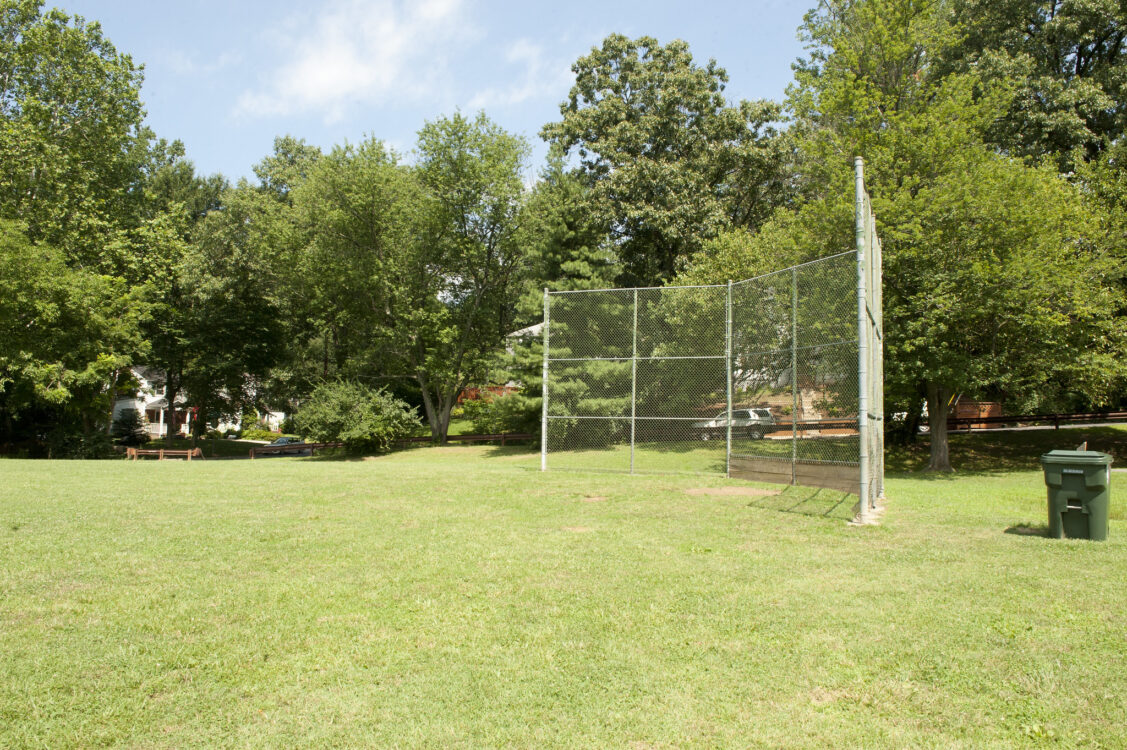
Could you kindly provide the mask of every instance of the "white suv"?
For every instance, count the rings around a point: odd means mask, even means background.
[[[776,430],[777,420],[768,407],[732,409],[732,418],[731,425],[733,436],[744,437],[752,439],[761,439],[768,433]],[[700,431],[700,436],[702,440],[726,438],[728,426],[727,411],[725,410],[712,419],[692,423],[693,428]]]

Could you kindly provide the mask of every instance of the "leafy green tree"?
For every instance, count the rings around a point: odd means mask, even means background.
[[[149,163],[151,134],[140,125],[144,114],[139,94],[143,74],[127,55],[120,54],[102,34],[100,26],[55,10],[44,11],[38,0],[2,0],[0,8],[0,215],[23,223],[32,242],[46,242],[62,251],[68,263],[119,274],[118,261],[105,251],[114,244],[117,232],[137,218],[143,199],[141,190],[145,166]]]
[[[0,432],[3,442],[38,442],[51,430],[62,453],[69,453],[68,445],[107,436],[114,392],[108,386],[115,374],[147,351],[140,333],[140,324],[148,308],[139,290],[131,289],[121,280],[67,266],[62,253],[48,246],[31,242],[21,226],[0,220]]]
[[[279,335],[284,344],[276,350],[277,360],[266,376],[255,384],[258,400],[275,409],[291,413],[317,383],[336,374],[336,356],[330,356],[328,337],[312,282],[318,277],[309,263],[312,226],[293,205],[296,191],[307,179],[322,156],[321,150],[291,136],[275,138],[273,152],[254,166],[257,184],[240,182],[232,202],[237,203],[246,234],[246,240],[254,245],[258,266],[257,291],[275,307],[274,318],[280,329]]]
[[[1007,111],[986,133],[987,140],[1011,154],[1036,161],[1046,157],[1063,172],[1073,172],[1081,162],[1093,160],[1124,134],[1127,120],[1127,6],[1117,0],[954,0],[952,6],[959,40],[943,51],[943,66],[948,69],[963,72],[973,69],[986,79],[1012,81],[1016,93]]]
[[[408,344],[409,358],[422,394],[425,412],[435,438],[445,442],[451,411],[465,386],[486,381],[493,358],[514,326],[515,303],[525,256],[516,234],[523,198],[522,170],[530,148],[524,140],[503,130],[482,113],[471,119],[458,113],[429,122],[419,131],[417,176],[427,196],[426,241],[420,245],[416,267],[423,271],[416,289],[425,295],[419,302],[419,333]]]
[[[294,197],[300,223],[311,233],[298,283],[307,290],[323,337],[326,366],[331,356],[336,372],[352,377],[410,380],[417,384],[433,436],[444,441],[452,409],[465,386],[486,381],[491,363],[513,324],[524,254],[514,237],[524,192],[520,174],[528,146],[480,115],[472,119],[458,114],[426,124],[419,134],[417,166],[406,168],[381,142],[370,139],[357,146],[342,146],[320,159]]]
[[[1012,403],[1050,405],[1076,391],[1097,403],[1110,398],[1108,385],[1122,368],[1123,330],[1118,292],[1106,283],[1115,265],[1101,244],[1102,230],[1084,193],[1054,173],[997,154],[985,141],[987,130],[1009,108],[1014,87],[1006,81],[985,81],[972,72],[950,72],[933,63],[957,38],[947,4],[897,0],[868,0],[864,2],[827,2],[808,15],[803,29],[812,51],[798,66],[788,102],[801,128],[803,207],[780,212],[746,245],[735,243],[695,270],[694,279],[732,273],[746,256],[749,269],[758,270],[774,247],[790,262],[825,254],[830,237],[840,251],[852,248],[852,178],[848,157],[859,153],[867,158],[867,178],[884,247],[886,396],[889,412],[926,395],[931,429],[931,469],[951,470],[946,428],[949,403],[959,393],[1000,396]]]
[[[262,405],[263,384],[273,366],[279,361],[283,344],[283,324],[273,282],[277,275],[268,249],[263,247],[264,237],[255,221],[261,200],[257,193],[246,186],[225,192],[222,210],[207,215],[199,228],[190,253],[179,268],[187,307],[183,312],[185,367],[181,376],[188,403],[205,414],[234,418],[246,410]],[[201,433],[206,421],[196,419],[194,426]]]
[[[582,289],[611,288],[621,270],[613,250],[607,241],[607,228],[590,211],[592,192],[579,175],[566,169],[563,159],[556,155],[551,157],[525,203],[517,230],[517,241],[527,252],[524,270],[526,291],[522,297],[518,314],[519,322],[529,324],[541,321],[543,312],[543,288],[554,291]]]
[[[254,166],[253,171],[260,181],[261,189],[281,202],[292,205],[292,196],[294,189],[305,181],[322,154],[319,148],[307,144],[304,140],[287,135],[275,137],[273,153]]]
[[[114,420],[111,430],[111,435],[116,443],[120,445],[133,446],[143,445],[150,439],[145,428],[145,418],[137,409],[128,408],[122,410]]]
[[[414,329],[409,321],[415,313],[415,286],[423,194],[411,171],[379,140],[369,139],[357,145],[338,146],[320,159],[293,195],[297,238],[306,242],[293,252],[290,273],[286,276],[287,298],[306,319],[303,340],[311,366],[304,368],[304,377],[340,377],[369,379],[385,375],[391,378],[414,376],[404,364],[403,339]]]
[[[614,33],[572,66],[577,79],[561,109],[562,120],[544,126],[542,136],[560,153],[576,153],[582,175],[592,189],[587,211],[600,223],[608,228],[626,272],[624,282],[652,284],[668,280],[700,250],[702,243],[730,225],[756,226],[790,193],[785,168],[791,154],[787,138],[779,135],[773,125],[782,116],[778,105],[764,101],[727,103],[723,92],[729,76],[713,59],[704,68],[695,63],[686,43],[677,39],[664,46],[649,36],[634,40]]]
[[[384,389],[375,389],[359,383],[346,381],[331,381],[319,385],[302,405],[295,417],[296,426],[305,439],[314,442],[343,442],[350,451],[389,452],[397,440],[408,436],[421,425],[417,415],[406,403],[393,397]]]

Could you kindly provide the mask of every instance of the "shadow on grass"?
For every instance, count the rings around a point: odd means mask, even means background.
[[[1049,538],[1048,529],[1046,525],[1020,524],[1016,524],[1005,529],[1003,533],[1012,535],[1038,537],[1041,538]]]
[[[1127,429],[1119,427],[1091,427],[1085,428],[1003,431],[982,431],[950,435],[950,455],[955,474],[926,471],[929,458],[930,444],[927,436],[921,436],[916,443],[908,446],[886,445],[886,471],[923,480],[949,480],[968,475],[989,475],[1041,469],[1040,456],[1054,449],[1073,449],[1083,442],[1088,442],[1088,449],[1108,453],[1121,460],[1127,459]]]
[[[791,486],[777,495],[760,497],[750,502],[747,506],[777,512],[846,521],[852,520],[854,516],[855,495],[822,488],[795,487]]]

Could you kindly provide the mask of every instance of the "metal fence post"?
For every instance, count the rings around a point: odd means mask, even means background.
[[[873,308],[876,312],[876,319],[874,343],[874,360],[876,371],[873,376],[876,380],[876,413],[879,418],[877,437],[878,454],[877,459],[877,502],[885,499],[884,477],[885,469],[884,446],[884,433],[886,422],[884,407],[883,326],[883,264],[881,243],[876,233],[874,212],[871,217],[874,241],[870,256],[874,281],[872,287]]]
[[[792,352],[791,363],[792,402],[792,450],[791,455],[792,485],[797,485],[797,426],[798,404],[797,343],[797,296],[798,270],[796,266],[792,271],[791,345]]]
[[[636,287],[633,291],[633,314],[631,372],[631,422],[630,445],[630,473],[634,474],[635,454],[636,406],[637,345],[638,325],[638,291]]]
[[[859,450],[859,523],[867,523],[869,513],[869,483],[868,366],[869,362],[866,302],[866,236],[864,172],[863,160],[860,156],[854,158],[855,174],[855,229],[857,253],[858,357],[859,392],[858,415]]]
[[[732,348],[732,280],[728,280],[726,300],[726,340],[725,344],[726,374],[726,476],[731,478],[732,430],[733,371]]]
[[[547,471],[548,428],[549,370],[549,327],[550,313],[548,288],[544,288],[544,296],[543,303],[544,309],[543,326],[543,359],[542,382],[541,457],[541,471]]]

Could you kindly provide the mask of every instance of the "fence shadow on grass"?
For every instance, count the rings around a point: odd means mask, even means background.
[[[838,490],[792,486],[778,494],[758,497],[748,503],[748,506],[777,512],[847,521],[853,520],[856,495],[845,493]]]

